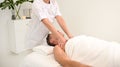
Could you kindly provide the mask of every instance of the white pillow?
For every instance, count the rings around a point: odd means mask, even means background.
[[[43,55],[48,55],[53,54],[53,48],[55,47],[45,45],[41,45],[36,47],[35,48],[34,46],[33,51],[39,53]]]

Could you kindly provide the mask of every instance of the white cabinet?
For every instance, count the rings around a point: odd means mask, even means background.
[[[27,25],[30,21],[30,19],[25,19],[27,20],[11,20],[8,24],[9,34],[8,32],[9,36],[9,46],[11,51],[17,53],[21,52],[25,50],[26,50],[25,45],[25,39],[27,27]]]

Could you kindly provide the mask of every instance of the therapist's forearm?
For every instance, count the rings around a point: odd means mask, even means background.
[[[67,41],[66,40],[63,36],[59,34],[57,30],[47,18],[43,19],[42,21],[47,28],[57,37],[55,38],[58,38],[63,42]]]
[[[66,33],[69,38],[73,37],[72,36],[72,34],[70,33],[64,20],[62,17],[63,16],[56,16],[56,19],[59,24],[65,33]]]

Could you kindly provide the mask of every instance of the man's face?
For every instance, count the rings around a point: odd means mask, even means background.
[[[49,39],[50,43],[51,43],[55,45],[58,45],[59,43],[59,39],[57,38],[52,34],[50,34],[50,41]],[[60,35],[64,36],[64,34],[60,32],[59,31]]]
[[[55,45],[59,44],[58,43],[58,39],[52,34],[50,34],[50,41],[49,39],[50,43],[51,43]]]

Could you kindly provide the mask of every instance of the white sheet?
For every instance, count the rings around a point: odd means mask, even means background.
[[[55,60],[53,54],[48,55],[44,55],[37,52],[34,52],[28,55],[20,66],[21,67],[61,67]]]
[[[67,54],[71,59],[81,62],[81,63],[89,65],[93,67],[120,67],[120,57],[119,59],[120,55],[120,44],[106,41],[93,37],[87,36],[80,36],[76,37],[72,39],[69,40],[66,45],[65,50]]]

